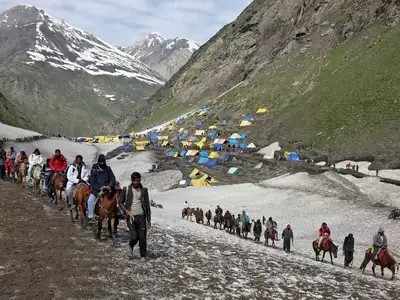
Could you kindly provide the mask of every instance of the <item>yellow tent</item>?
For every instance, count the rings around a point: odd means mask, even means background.
[[[215,125],[213,125],[208,128],[210,129],[217,129],[217,126]]]
[[[144,151],[145,150],[145,146],[143,145],[136,145],[135,149],[136,147],[136,151]]]
[[[218,159],[219,157],[219,156],[218,152],[213,151],[213,152],[210,153],[209,156],[210,159]]]
[[[240,127],[247,127],[252,125],[252,123],[251,122],[246,120],[242,120],[240,124]]]
[[[201,174],[201,172],[196,168],[195,169],[194,168],[189,176],[189,177],[193,179],[194,178],[195,178]]]
[[[158,140],[160,141],[164,141],[169,139],[169,137],[167,136],[159,136]]]
[[[151,143],[147,140],[142,140],[144,141],[135,141],[135,146],[138,147],[145,147]]]
[[[202,178],[196,179],[192,179],[191,182],[192,186],[195,187],[201,188],[202,187],[210,187],[211,185],[208,181],[208,180],[203,177]]]
[[[161,146],[164,147],[165,147],[169,145],[169,141],[167,140],[166,140],[162,142]]]
[[[268,113],[269,112],[268,108],[264,107],[262,107],[258,109],[256,113],[257,114],[261,114]]]

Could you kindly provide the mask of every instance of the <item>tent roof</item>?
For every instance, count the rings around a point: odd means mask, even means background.
[[[187,150],[186,156],[195,156],[200,152],[197,150],[189,150],[188,152]]]
[[[212,151],[214,152],[209,153],[209,158],[211,159],[215,159],[219,158],[219,156],[218,152]]]
[[[264,107],[262,107],[258,109],[256,113],[259,114],[261,114],[269,112],[268,108]]]
[[[201,174],[201,172],[196,168],[194,168],[189,176],[190,178],[194,178]]]
[[[213,143],[216,144],[221,144],[221,145],[225,143],[226,141],[226,139],[215,139]]]
[[[229,138],[232,139],[240,139],[241,137],[241,135],[237,133],[232,134]]]
[[[209,129],[217,129],[217,126],[215,125],[213,125],[208,128]]]
[[[254,143],[250,143],[247,147],[247,148],[252,149],[253,149],[257,148],[255,144]]]
[[[247,120],[242,120],[240,124],[240,127],[245,127],[253,125],[251,124],[253,123]]]
[[[233,175],[237,173],[239,169],[237,167],[233,167],[228,170],[228,174]]]

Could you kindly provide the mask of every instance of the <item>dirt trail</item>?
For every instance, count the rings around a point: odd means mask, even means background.
[[[22,299],[54,299],[102,297],[111,296],[106,278],[106,265],[111,263],[110,251],[107,251],[108,245],[95,243],[93,239],[88,237],[75,226],[71,224],[69,219],[62,213],[43,205],[43,200],[34,199],[22,189],[10,184],[0,183],[0,192],[1,196],[0,205],[0,299],[7,299],[15,298]]]

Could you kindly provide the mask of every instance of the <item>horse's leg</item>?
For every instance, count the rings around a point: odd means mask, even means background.
[[[375,275],[376,277],[375,269],[376,265],[373,261],[372,269],[374,277]]]
[[[329,251],[331,262],[332,266],[334,264],[333,261],[332,253],[333,252]]]
[[[96,237],[99,240],[101,240],[102,223],[102,221],[103,221],[101,217],[99,217],[98,224],[97,232]]]
[[[390,269],[392,273],[391,281],[392,280],[396,279],[395,278],[395,273],[396,269],[395,265],[392,265],[390,268]]]
[[[323,254],[321,262],[323,262],[325,257],[326,251],[323,251]]]
[[[112,238],[113,238],[112,225],[112,220],[110,216],[108,218],[108,223],[107,221],[108,225],[108,229],[109,237]]]
[[[381,274],[383,278],[384,276],[384,268],[385,267],[381,266]]]

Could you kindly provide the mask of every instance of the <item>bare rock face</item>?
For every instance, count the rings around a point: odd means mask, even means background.
[[[134,46],[122,49],[140,61],[147,65],[153,70],[159,73],[165,80],[169,80],[182,66],[186,64],[194,52],[198,50],[199,46],[196,42],[186,39],[177,38],[173,39],[167,39],[156,33],[152,33],[147,35],[144,39],[137,42]]]
[[[65,22],[49,16],[43,11],[31,6],[18,6],[0,14],[0,90],[11,102],[15,103],[32,123],[35,130],[46,133],[60,133],[68,135],[89,134],[105,130],[109,131],[108,125],[122,115],[127,109],[138,110],[147,105],[147,100],[164,82],[160,76],[135,58],[88,33],[73,27]]]

